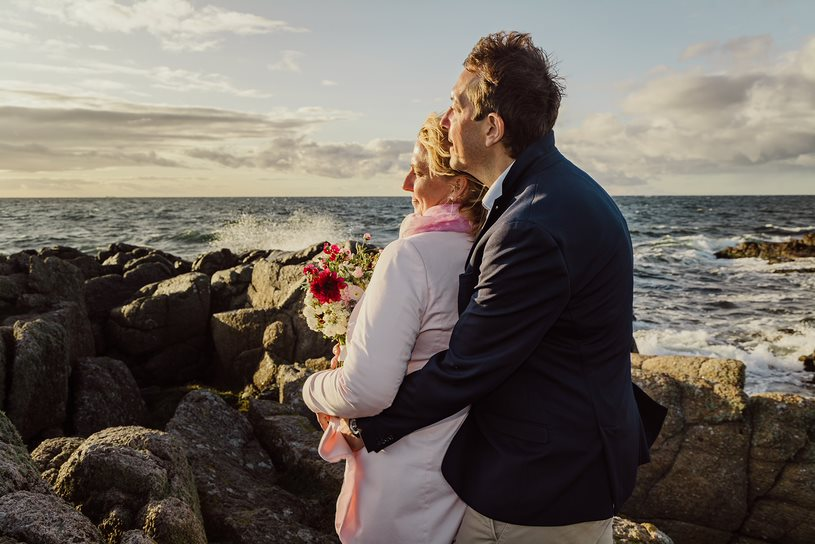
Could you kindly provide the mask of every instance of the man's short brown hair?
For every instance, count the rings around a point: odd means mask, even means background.
[[[546,53],[534,45],[529,34],[516,32],[499,32],[481,38],[464,61],[465,69],[478,75],[465,91],[475,109],[474,120],[481,120],[494,111],[504,120],[505,132],[503,142],[512,157],[516,157],[533,142],[552,130],[556,121],[564,87]]]

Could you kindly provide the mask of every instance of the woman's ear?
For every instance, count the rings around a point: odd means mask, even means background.
[[[455,176],[450,182],[450,201],[461,203],[467,193],[469,186],[469,180],[464,176]]]
[[[490,147],[501,142],[504,136],[504,122],[501,116],[495,112],[490,112],[485,119],[487,124],[485,136],[485,143],[486,147]]]

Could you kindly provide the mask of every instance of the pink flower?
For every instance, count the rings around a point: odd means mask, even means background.
[[[372,235],[369,233],[367,232],[363,234],[363,240],[367,242],[368,240],[369,242],[372,238]]]
[[[357,266],[353,271],[352,273],[353,277],[357,278],[361,278],[364,274],[364,272],[361,267]]]
[[[321,304],[325,304],[341,300],[341,291],[346,285],[345,280],[337,275],[337,273],[329,270],[322,270],[312,281],[310,285],[310,291]]]

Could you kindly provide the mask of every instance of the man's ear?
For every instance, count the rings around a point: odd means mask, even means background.
[[[485,136],[485,143],[486,147],[490,147],[501,142],[504,136],[504,122],[501,116],[495,112],[490,112],[485,119],[487,126]]]

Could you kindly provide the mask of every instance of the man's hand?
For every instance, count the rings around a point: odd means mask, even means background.
[[[340,431],[348,444],[354,452],[361,450],[364,446],[364,443],[362,439],[354,435],[351,431],[348,425],[348,420],[344,418],[341,420]]]

